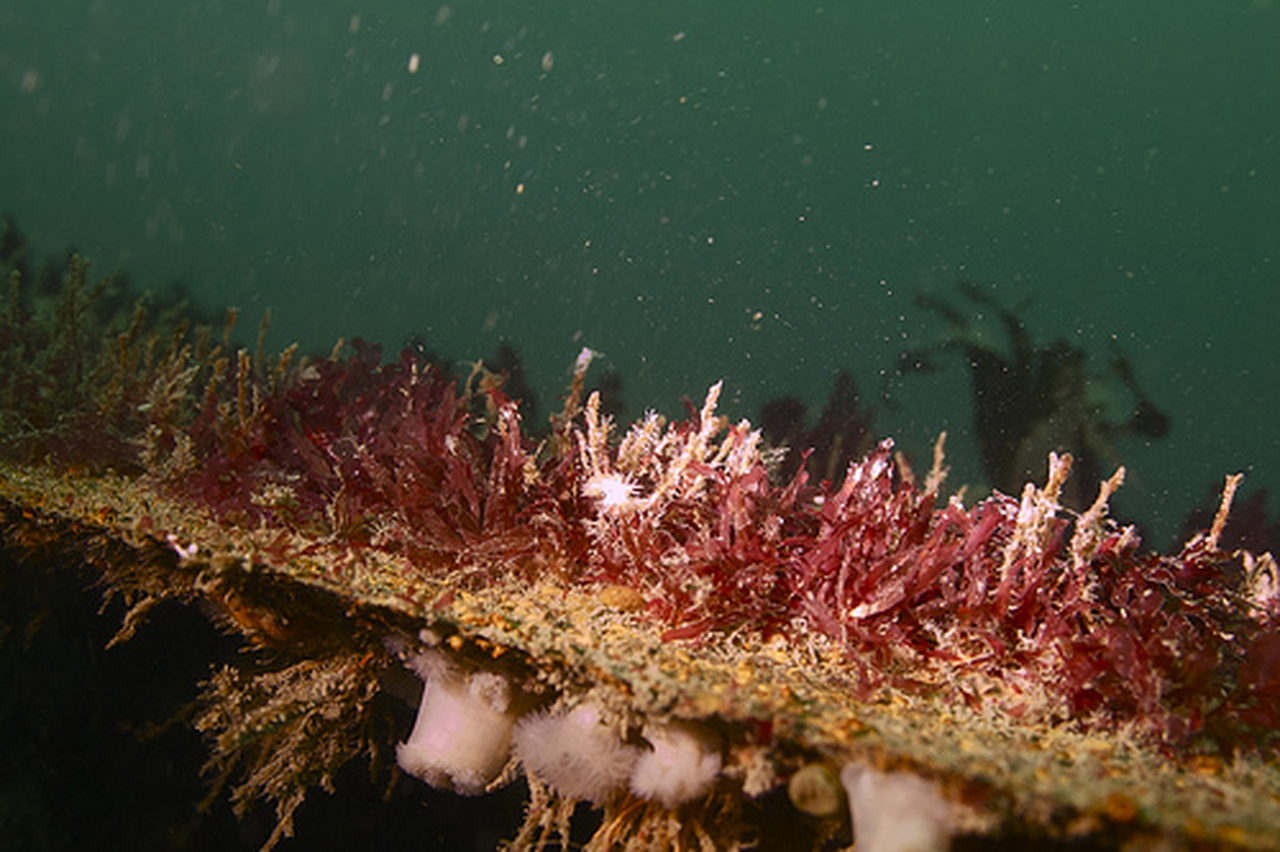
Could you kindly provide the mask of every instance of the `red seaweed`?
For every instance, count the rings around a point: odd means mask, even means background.
[[[385,364],[379,347],[357,340],[328,358],[263,368],[261,357],[186,340],[185,325],[167,341],[143,339],[140,318],[97,363],[73,349],[83,336],[70,319],[41,366],[60,400],[90,378],[103,390],[62,411],[56,424],[44,409],[21,410],[35,428],[7,445],[9,455],[47,454],[64,465],[88,460],[146,473],[179,500],[202,507],[224,525],[274,530],[261,557],[281,561],[320,554],[335,573],[352,569],[377,552],[396,555],[413,571],[480,584],[497,576],[628,587],[669,642],[698,642],[710,632],[747,631],[836,648],[860,671],[859,695],[887,687],[935,693],[1017,714],[1104,728],[1127,726],[1174,744],[1206,739],[1224,748],[1274,748],[1280,721],[1280,596],[1274,559],[1218,546],[1235,486],[1231,480],[1213,525],[1170,556],[1142,552],[1135,532],[1107,518],[1107,502],[1122,476],[1104,482],[1094,506],[1076,516],[1059,506],[1071,459],[1052,456],[1045,486],[1027,485],[1019,498],[997,493],[972,506],[940,496],[941,458],[923,485],[895,458],[892,441],[883,441],[836,480],[810,481],[803,461],[779,478],[756,430],[746,422],[730,424],[715,412],[719,385],[681,421],[647,415],[618,439],[597,394],[578,407],[586,358],[551,437],[538,443],[522,427],[519,404],[502,391],[500,378],[478,369],[463,383],[411,346]],[[6,392],[39,391],[34,374],[13,373]],[[5,362],[21,369],[20,354],[41,341],[9,342]],[[21,332],[15,308],[0,329],[6,339]]]

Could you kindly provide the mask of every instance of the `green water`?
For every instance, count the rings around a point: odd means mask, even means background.
[[[503,340],[519,346],[546,413],[583,345],[602,351],[622,377],[630,417],[651,406],[669,411],[723,377],[729,413],[753,418],[762,400],[790,392],[819,407],[837,370],[850,369],[870,398],[902,350],[939,340],[946,329],[913,305],[917,293],[950,294],[957,278],[980,282],[1007,305],[1034,296],[1024,318],[1038,339],[1066,338],[1104,362],[1112,338],[1128,353],[1146,390],[1174,421],[1166,441],[1119,445],[1132,474],[1126,505],[1165,545],[1185,512],[1227,471],[1246,470],[1252,486],[1280,485],[1276,335],[1280,237],[1280,11],[1271,0],[1116,2],[675,2],[232,2],[4,0],[0,4],[0,203],[44,249],[74,243],[104,270],[125,267],[143,285],[181,279],[209,305],[238,304],[250,322],[274,308],[273,342],[327,350],[336,337],[362,335],[394,347],[414,333],[455,359],[489,356]],[[899,410],[879,410],[875,427],[921,455],[939,429],[950,429],[955,482],[977,478],[967,375],[956,358],[940,373],[898,382]]]

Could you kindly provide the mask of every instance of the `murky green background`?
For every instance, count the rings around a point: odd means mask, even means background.
[[[1033,296],[1025,321],[1040,340],[1062,336],[1105,362],[1113,339],[1129,354],[1148,393],[1175,421],[1167,441],[1119,445],[1132,473],[1125,504],[1166,544],[1184,514],[1226,471],[1247,470],[1252,485],[1280,485],[1276,321],[1280,308],[1280,103],[1280,10],[1269,0],[1114,2],[679,2],[232,2],[4,0],[0,4],[0,206],[47,250],[73,242],[103,269],[126,268],[144,286],[181,278],[208,305],[238,304],[251,324],[273,307],[273,341],[327,350],[336,337],[360,335],[395,346],[414,333],[455,359],[489,356],[502,340],[520,347],[546,413],[583,345],[602,351],[622,377],[630,417],[651,406],[670,411],[724,377],[728,411],[753,418],[762,400],[792,392],[819,408],[837,369],[852,370],[870,403],[902,350],[938,341],[947,330],[912,302],[920,292],[952,296],[957,278],[979,282],[1008,305]],[[894,383],[901,409],[877,411],[877,429],[921,455],[939,429],[949,429],[956,481],[980,477],[971,438],[968,378],[957,357],[941,373]]]

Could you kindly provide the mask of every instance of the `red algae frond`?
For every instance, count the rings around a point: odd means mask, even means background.
[[[586,522],[592,544],[585,579],[625,585],[637,589],[649,602],[648,611],[670,625],[671,638],[694,638],[707,629],[725,629],[745,624],[769,632],[788,618],[788,595],[783,572],[789,546],[784,522],[794,511],[798,488],[772,488],[759,448],[759,434],[744,422],[728,428],[724,437],[716,441],[726,422],[714,413],[721,385],[712,386],[698,415],[693,421],[668,425],[652,413],[635,425],[615,449],[608,442],[609,423],[599,417],[599,396],[589,398],[578,442],[582,493],[594,499],[594,516]]]
[[[1263,710],[1259,698],[1275,688],[1275,674],[1265,661],[1276,619],[1268,607],[1274,562],[1217,551],[1211,531],[1169,558],[1140,552],[1136,533],[1107,519],[1107,501],[1123,481],[1123,469],[1104,482],[1091,508],[1073,521],[1060,509],[1059,495],[1071,469],[1071,457],[1051,455],[1045,486],[1026,485],[1020,500],[997,494],[968,509],[956,499],[936,507],[937,476],[922,490],[897,470],[889,440],[849,468],[839,487],[808,486],[802,474],[785,486],[771,483],[754,434],[745,422],[726,430],[714,413],[717,385],[694,420],[668,426],[653,414],[636,424],[614,450],[596,400],[588,401],[578,444],[582,492],[594,501],[587,579],[627,585],[646,597],[650,614],[668,624],[668,639],[695,639],[708,630],[751,628],[793,635],[814,630],[837,642],[860,673],[865,691],[885,686],[944,695],[977,704],[992,703],[1019,717],[1077,721],[1104,728],[1127,724],[1175,741],[1222,733],[1205,725],[1208,715],[1248,711],[1249,719],[1280,721]],[[1246,648],[1235,636],[1259,636]]]
[[[310,362],[291,372],[276,393],[251,388],[248,415],[213,397],[191,431],[199,463],[168,476],[169,486],[193,501],[203,502],[223,520],[323,535],[354,552],[369,548],[400,552],[422,566],[456,566],[465,553],[495,547],[495,541],[515,532],[522,501],[530,496],[525,482],[527,458],[516,406],[495,390],[487,394],[492,408],[485,410],[481,399],[462,393],[444,370],[407,348],[396,362],[383,365],[379,348],[356,340],[350,356]]]
[[[1126,723],[1176,741],[1208,733],[1204,719],[1241,701],[1260,719],[1259,697],[1274,688],[1272,669],[1261,663],[1275,619],[1265,604],[1274,572],[1269,558],[1219,553],[1211,533],[1168,557],[1140,553],[1136,533],[1107,519],[1107,501],[1123,481],[1123,468],[1103,483],[1091,507],[1072,521],[1058,503],[1072,458],[1052,454],[1045,486],[1026,485],[1020,500],[997,494],[968,509],[957,500],[935,506],[940,476],[931,476],[924,491],[898,472],[888,440],[848,470],[839,487],[808,486],[802,474],[785,486],[771,483],[753,431],[746,422],[727,429],[714,413],[717,385],[694,420],[669,426],[652,414],[633,426],[615,450],[595,399],[588,401],[578,443],[581,490],[595,505],[586,522],[591,542],[586,578],[631,586],[647,598],[649,614],[668,624],[668,638],[698,638],[705,630],[819,631],[842,646],[869,688],[888,686],[952,695],[956,700],[995,704],[1020,717],[1079,721],[1104,728]],[[1259,635],[1251,651],[1229,637]]]
[[[1138,554],[1134,532],[1105,522],[1105,498],[1119,485],[1120,474],[1105,483],[1098,502],[1076,521],[1074,534],[1067,540],[1068,521],[1058,516],[1056,496],[1069,464],[1065,458],[1052,458],[1046,487],[1028,486],[1020,503],[998,494],[968,510],[954,503],[921,517],[919,498],[908,485],[892,485],[885,447],[851,470],[837,497],[838,516],[827,522],[833,538],[814,550],[806,574],[806,601],[820,629],[836,635],[857,658],[872,661],[864,671],[873,679],[955,694],[956,698],[995,703],[1020,716],[1078,720],[1105,727],[1127,722],[1179,741],[1204,730],[1205,715],[1231,704],[1225,695],[1242,648],[1223,641],[1237,630],[1267,630],[1267,617],[1243,603],[1236,561],[1194,540],[1175,558]],[[893,532],[901,532],[891,548],[880,544]],[[852,487],[866,498],[861,502],[845,497]]]
[[[474,588],[502,575],[631,589],[671,641],[699,640],[709,632],[745,631],[797,640],[816,633],[843,650],[865,696],[885,687],[933,694],[1047,721],[1071,719],[1105,728],[1127,723],[1179,742],[1202,733],[1224,739],[1205,719],[1233,715],[1264,727],[1280,718],[1266,701],[1278,680],[1269,650],[1276,641],[1274,561],[1216,549],[1235,480],[1230,480],[1215,526],[1171,557],[1140,553],[1136,533],[1107,519],[1107,501],[1123,480],[1123,469],[1102,484],[1094,504],[1073,521],[1058,504],[1072,457],[1051,455],[1045,486],[1026,485],[1019,500],[998,493],[968,508],[957,497],[938,505],[943,467],[940,443],[924,487],[898,465],[888,439],[849,467],[840,483],[810,484],[802,468],[790,482],[773,483],[757,429],[717,415],[718,383],[686,421],[670,422],[650,412],[616,441],[597,394],[567,408],[556,440],[540,449],[521,429],[518,405],[489,380],[464,388],[412,348],[385,365],[378,348],[357,340],[327,360],[288,362],[265,377],[242,352],[234,382],[215,369],[198,413],[146,461],[172,494],[207,508],[221,523],[280,531],[270,550],[279,561],[305,554],[318,541],[347,554],[329,570],[351,570],[374,552],[396,556],[423,577],[467,577]],[[168,399],[191,385],[193,368],[152,370],[146,398]]]

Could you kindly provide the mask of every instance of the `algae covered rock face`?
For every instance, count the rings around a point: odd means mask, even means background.
[[[86,563],[99,583],[131,605],[119,638],[126,638],[162,600],[197,603],[260,650],[211,674],[196,719],[238,809],[270,799],[279,821],[268,847],[287,834],[309,788],[332,787],[342,766],[367,755],[460,794],[481,795],[524,775],[532,799],[513,848],[552,846],[568,837],[576,808],[601,811],[589,848],[737,847],[761,836],[761,802],[781,801],[800,838],[876,849],[945,848],[952,836],[1092,835],[1201,847],[1267,848],[1280,824],[1278,765],[1280,590],[1272,557],[1218,548],[1238,478],[1229,479],[1215,523],[1169,556],[1143,552],[1134,530],[1108,519],[1108,501],[1124,474],[1106,480],[1091,507],[1075,516],[1058,505],[1071,457],[1050,456],[1046,484],[968,504],[945,493],[941,441],[928,477],[917,479],[884,440],[832,482],[812,483],[801,469],[779,482],[755,427],[720,416],[717,384],[683,422],[650,415],[621,430],[583,390],[590,357],[581,358],[563,410],[536,440],[496,378],[479,369],[461,383],[413,348],[385,363],[380,349],[357,341],[319,359],[249,353],[208,331],[154,324],[142,314],[92,337],[68,310],[48,329],[11,305],[4,321],[5,364],[27,364],[6,377],[0,517],[7,554],[58,551]],[[418,721],[391,736],[375,722],[377,697],[406,682]],[[17,391],[37,379],[43,394],[35,403]],[[85,289],[82,268],[68,285],[74,302]],[[575,768],[589,761],[597,771],[586,784]]]

